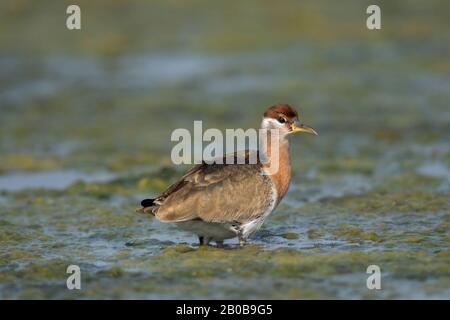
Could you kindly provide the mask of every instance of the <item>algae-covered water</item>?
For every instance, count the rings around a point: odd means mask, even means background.
[[[0,10],[0,299],[179,298],[322,298],[375,299],[450,298],[450,7],[448,1],[381,1],[383,29],[370,32],[365,26],[367,4],[360,1],[283,1],[283,5],[272,1],[124,1],[100,2],[78,1],[82,11],[82,31],[68,31],[65,27],[65,8],[69,3],[54,1],[1,1]],[[267,105],[285,101],[297,107],[305,123],[311,124],[320,136],[293,136],[291,149],[294,175],[289,193],[248,246],[240,249],[232,239],[225,249],[197,246],[193,235],[134,212],[140,200],[162,191],[188,168],[171,164],[171,132],[178,127],[193,129],[193,120],[203,120],[204,128],[256,128]],[[81,290],[66,289],[67,268],[72,263],[81,267]],[[366,285],[368,265],[378,265],[381,270],[381,290],[369,290]]]

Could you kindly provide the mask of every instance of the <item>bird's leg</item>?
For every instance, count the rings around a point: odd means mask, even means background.
[[[221,241],[216,240],[215,243],[216,241],[216,246],[219,248],[223,248],[224,247],[224,243],[223,240]]]
[[[237,236],[238,234],[239,243],[240,247],[246,246],[245,245],[247,242],[246,236],[245,238],[244,236],[241,228],[240,230],[239,228]]]
[[[210,243],[211,239],[210,237],[204,236],[199,236],[199,246],[208,245]]]
[[[241,223],[237,221],[233,221],[233,222],[230,229],[235,233],[239,240],[239,244],[242,248],[247,242],[247,240],[243,233],[242,225]]]

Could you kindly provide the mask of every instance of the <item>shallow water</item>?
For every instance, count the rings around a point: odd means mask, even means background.
[[[49,171],[25,173],[11,173],[0,176],[0,191],[19,191],[25,189],[41,188],[48,189],[64,189],[76,182],[82,181],[83,182],[104,182],[112,180],[115,176],[113,174],[105,172],[85,173],[72,170],[56,170],[54,171]]]
[[[450,41],[444,31],[449,22],[441,2],[420,3],[423,10],[416,17],[414,7],[394,20],[387,15],[388,31],[376,34],[359,27],[361,22],[359,1],[345,4],[287,1],[284,7],[258,3],[259,12],[254,12],[253,1],[242,3],[237,11],[230,10],[231,4],[217,2],[221,12],[235,12],[223,20],[212,16],[209,2],[193,3],[189,16],[179,7],[168,7],[163,1],[150,8],[138,1],[124,4],[131,19],[123,19],[122,8],[81,2],[99,25],[84,30],[86,38],[70,38],[49,20],[43,21],[52,36],[44,43],[29,35],[20,23],[44,10],[47,15],[61,11],[50,1],[37,6],[24,2],[25,7],[4,5],[5,19],[23,38],[22,47],[0,28],[0,42],[6,49],[0,57],[0,299],[37,298],[299,298],[397,299],[426,298],[448,299],[450,295],[450,76]],[[226,249],[196,247],[197,237],[134,211],[143,198],[156,196],[188,168],[172,166],[170,134],[177,127],[191,128],[194,120],[204,120],[204,128],[257,128],[264,108],[276,102],[288,102],[298,107],[302,119],[319,131],[319,137],[301,136],[292,138],[291,151],[294,177],[286,197],[246,248],[238,248],[236,239],[227,241]],[[82,291],[65,290],[66,269],[69,264],[78,264],[82,271]],[[382,269],[382,290],[368,290],[366,268],[373,263]],[[148,27],[145,33],[123,33],[123,25],[133,30],[135,20]],[[258,17],[284,24],[259,24]],[[255,13],[255,20],[244,17],[245,8]],[[332,12],[343,9],[344,23]],[[119,14],[121,23],[112,18]]]

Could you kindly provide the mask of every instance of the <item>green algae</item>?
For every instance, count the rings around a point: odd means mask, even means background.
[[[345,172],[349,172],[365,174],[372,174],[375,166],[374,160],[366,159],[360,157],[350,158],[336,158],[331,161],[326,161],[319,166],[321,172],[328,173]]]
[[[443,180],[442,178],[413,173],[405,173],[401,174],[390,176],[383,179],[382,183],[378,184],[375,189],[381,192],[403,191],[406,190],[429,190],[440,186]]]
[[[366,232],[362,233],[361,238],[364,240],[376,241],[380,240],[380,238],[378,234],[376,232],[370,231],[371,232]]]
[[[359,226],[353,225],[348,225],[340,224],[333,233],[338,237],[340,237],[352,240],[364,240],[377,241],[380,239],[377,233],[373,231],[365,231],[361,228]]]
[[[315,274],[319,275],[330,274],[350,273],[365,265],[370,261],[386,262],[387,267],[392,268],[392,272],[402,276],[395,266],[396,259],[415,260],[438,260],[437,266],[430,266],[431,270],[440,276],[448,275],[448,271],[443,268],[445,264],[445,255],[438,256],[420,252],[380,252],[376,253],[350,252],[307,254],[291,249],[265,250],[257,246],[252,246],[248,248],[225,250],[209,247],[197,249],[188,248],[188,251],[184,245],[162,252],[161,255],[152,259],[152,270],[166,274],[172,274],[180,272],[180,278],[185,276],[208,277],[215,275],[231,273],[241,276],[256,276],[265,274],[296,277],[306,274]],[[425,272],[426,268],[419,267],[420,271]],[[414,270],[413,266],[407,270]],[[417,262],[413,263],[417,267]]]
[[[425,191],[411,191],[397,192],[393,191],[387,192],[380,192],[374,191],[361,195],[350,195],[338,198],[329,198],[321,200],[319,204],[315,203],[307,204],[303,210],[305,212],[325,211],[330,212],[347,212],[364,214],[381,213],[388,213],[397,212],[401,213],[412,212],[419,212],[430,213],[448,210],[450,207],[448,200],[448,196]]]
[[[363,230],[357,226],[353,225],[339,225],[335,232],[336,235],[350,238],[355,237],[360,237],[363,232]]]
[[[294,232],[290,232],[283,234],[282,237],[288,240],[294,240],[299,239],[299,234]]]
[[[4,258],[4,259],[12,261],[15,260],[20,260],[22,261],[27,260],[40,259],[41,255],[38,253],[33,251],[17,250],[13,250],[4,255],[4,257],[0,257],[0,259]]]
[[[0,253],[0,261],[4,266],[23,265],[17,271],[0,273],[0,281],[5,284],[21,280],[24,286],[22,290],[10,292],[13,297],[46,298],[64,297],[73,298],[72,293],[61,291],[57,286],[64,286],[67,266],[75,261],[88,262],[100,259],[107,262],[104,268],[83,267],[84,290],[77,297],[89,298],[104,297],[106,286],[110,298],[137,297],[183,297],[194,290],[198,297],[210,297],[214,289],[216,297],[303,298],[336,297],[336,292],[318,286],[319,279],[330,279],[351,274],[364,276],[368,264],[378,264],[397,281],[427,281],[431,279],[445,280],[448,275],[449,256],[447,251],[438,250],[444,243],[448,243],[448,214],[440,214],[436,224],[415,232],[392,229],[382,221],[369,224],[351,222],[332,225],[319,225],[323,216],[318,216],[317,224],[306,230],[308,238],[317,241],[328,239],[329,235],[349,243],[370,241],[380,246],[376,252],[337,250],[329,250],[325,252],[283,248],[271,249],[269,243],[256,243],[241,248],[235,245],[218,248],[210,246],[198,247],[149,239],[148,236],[181,231],[170,229],[151,231],[152,218],[134,214],[131,209],[135,199],[128,196],[127,186],[132,190],[138,190],[137,177],[100,184],[105,188],[116,188],[115,193],[124,195],[123,204],[111,206],[106,199],[87,193],[84,186],[74,185],[63,191],[16,192],[10,201],[10,206],[3,216],[2,229],[9,228],[8,232],[2,234],[6,241],[14,242],[20,247],[12,251]],[[371,222],[373,213],[382,213],[388,217],[404,214],[414,220],[421,219],[411,211],[413,205],[417,213],[427,213],[430,208],[422,209],[419,205],[389,202],[407,194],[406,200],[426,201],[431,202],[437,211],[447,208],[442,198],[429,196],[431,192],[404,192],[394,191],[390,196],[378,191],[370,191],[361,195],[351,195],[308,202],[301,209],[300,218],[319,212],[335,219],[352,219],[353,212],[370,214],[366,219]],[[300,233],[287,227],[280,237],[292,243],[297,243]],[[34,218],[32,224],[25,224],[9,218],[20,215]],[[40,238],[39,251],[27,250],[22,248]],[[50,226],[68,235],[63,237],[45,233]],[[38,289],[48,281],[54,282],[54,289],[46,290]],[[21,209],[24,199],[35,204],[25,211]],[[74,232],[79,235],[89,233],[89,237],[77,239],[69,235]],[[109,250],[107,245],[89,242],[103,240],[115,247]],[[50,252],[66,258],[56,260],[49,257]],[[359,288],[361,284],[352,280],[347,284]],[[99,248],[107,250],[106,256],[98,255]],[[361,289],[355,289],[355,295],[364,295]],[[442,235],[438,241],[433,237],[435,233]],[[212,284],[210,288],[203,285],[205,281]],[[173,179],[174,172],[164,178]],[[275,225],[285,224],[281,218]],[[140,254],[137,250],[143,250],[148,253]],[[416,251],[419,245],[421,249],[430,251]],[[23,233],[15,232],[23,227]],[[262,281],[261,288],[255,285]],[[438,294],[444,289],[435,289]],[[240,288],[232,284],[241,283]],[[148,252],[155,247],[156,251]]]
[[[208,297],[219,289],[219,297],[302,298],[332,297],[333,294],[316,286],[317,279],[323,277],[332,277],[348,274],[364,274],[367,265],[373,263],[382,265],[383,269],[400,279],[424,279],[428,277],[441,279],[448,276],[448,254],[441,252],[434,254],[423,252],[405,251],[308,253],[293,249],[267,249],[260,245],[249,245],[242,248],[235,246],[229,246],[223,249],[209,246],[195,247],[188,245],[175,245],[163,246],[161,251],[153,256],[141,256],[126,248],[143,248],[152,242],[143,242],[137,246],[125,246],[125,241],[114,255],[113,264],[103,270],[96,272],[83,266],[83,289],[78,297],[104,297],[104,286],[108,283],[108,297],[123,298],[130,294],[147,296],[170,297],[189,294],[193,289],[199,297]],[[0,278],[3,283],[11,283],[19,279],[24,283],[24,290],[20,291],[16,297],[43,298],[60,296],[70,297],[71,293],[58,290],[41,291],[35,286],[51,280],[63,287],[67,275],[64,271],[72,261],[48,259],[41,255],[26,251],[16,251],[7,257],[7,262],[14,258],[16,262],[24,263],[28,266],[13,272],[0,274]],[[336,230],[336,235],[348,239],[359,239],[370,238],[371,232],[356,225],[340,225]],[[76,250],[72,247],[70,256],[86,257],[90,262],[96,255],[82,255],[90,249],[77,245]],[[324,236],[324,230],[312,229],[310,235]],[[241,288],[227,286],[221,283],[234,283],[240,279]],[[110,242],[122,237],[118,232],[115,238],[111,235]],[[265,283],[262,292],[256,284],[261,282]],[[203,286],[204,281],[213,284],[210,288]],[[411,244],[418,243],[409,241],[407,237],[404,242]],[[111,212],[106,215],[105,219],[110,218]],[[144,273],[127,270],[140,270]],[[36,263],[39,259],[46,262]],[[296,279],[302,279],[300,284]],[[283,290],[273,290],[278,287]]]
[[[309,229],[307,232],[308,238],[313,239],[317,239],[324,235],[323,234],[320,230],[316,229]]]
[[[405,242],[410,243],[422,243],[424,240],[424,238],[419,236],[415,236],[414,235],[410,236],[407,236],[404,240]]]
[[[29,240],[32,238],[31,237],[21,232],[17,232],[13,231],[3,230],[0,234],[0,242],[13,242],[20,241]]]
[[[28,300],[39,300],[46,299],[47,295],[44,290],[37,288],[27,288],[20,292],[20,293],[17,298],[19,299]]]
[[[164,166],[153,172],[146,172],[138,174],[131,174],[124,177],[117,178],[105,183],[88,183],[80,181],[71,185],[65,192],[65,194],[68,192],[75,195],[84,195],[90,197],[94,197],[101,200],[109,200],[115,194],[127,195],[132,195],[137,192],[150,191],[162,191],[168,187],[180,174],[180,172],[172,168],[164,167]]]
[[[125,275],[125,271],[121,268],[117,266],[114,266],[109,269],[104,271],[103,271],[98,274],[98,276],[103,276],[116,278],[121,277]]]
[[[20,269],[15,272],[16,277],[25,279],[33,281],[38,281],[54,279],[61,279],[66,278],[66,270],[70,263],[66,261],[58,259],[50,259],[43,263],[32,263],[25,267]]]
[[[433,1],[420,5],[420,13],[411,6],[412,15],[395,14],[397,7],[390,8],[389,27],[382,32],[368,32],[361,26],[361,7],[358,3],[341,4],[288,1],[281,7],[268,1],[238,3],[198,1],[187,4],[183,1],[142,3],[134,0],[107,6],[83,0],[79,3],[91,24],[81,35],[68,38],[65,29],[54,26],[55,19],[39,19],[39,28],[35,28],[35,17],[59,15],[60,7],[49,1],[6,2],[1,4],[0,43],[5,50],[4,77],[0,77],[2,108],[0,120],[0,174],[66,170],[87,172],[108,171],[118,175],[106,182],[79,181],[64,189],[52,190],[42,188],[12,192],[0,191],[0,298],[71,298],[273,298],[440,298],[448,296],[450,219],[448,169],[449,158],[448,83],[449,59],[441,54],[449,48],[440,31],[448,27],[447,5]],[[193,247],[197,238],[133,211],[144,197],[156,195],[181,176],[186,168],[172,166],[170,158],[170,133],[178,127],[189,128],[194,120],[203,120],[206,128],[258,127],[262,108],[280,99],[298,106],[302,120],[316,128],[321,135],[313,139],[306,136],[292,137],[293,188],[248,247],[238,248],[231,239],[225,248]],[[380,292],[368,292],[365,285],[367,265],[378,264],[389,280]],[[80,264],[82,272],[82,290],[73,293],[65,289],[67,265]],[[49,35],[44,42],[35,34],[45,29]],[[421,170],[422,165],[441,164],[438,169]],[[182,71],[170,78],[174,64]],[[148,26],[146,33],[127,31]],[[145,68],[155,60],[158,67]],[[355,184],[354,176],[365,183]]]
[[[39,157],[35,155],[31,154],[8,154],[2,156],[2,160],[0,163],[0,172],[17,171],[30,171],[49,170],[53,170],[58,169],[62,167],[61,161],[56,157]]]

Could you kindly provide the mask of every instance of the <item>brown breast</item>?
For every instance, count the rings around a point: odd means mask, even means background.
[[[278,157],[279,155],[278,162],[279,162],[278,169],[270,173],[269,176],[274,184],[277,191],[277,203],[279,203],[282,199],[288,190],[290,184],[291,176],[291,169],[289,151],[289,147],[288,142],[280,143]],[[269,163],[264,166],[267,167],[272,163],[270,161]],[[271,150],[268,151],[272,154]]]

